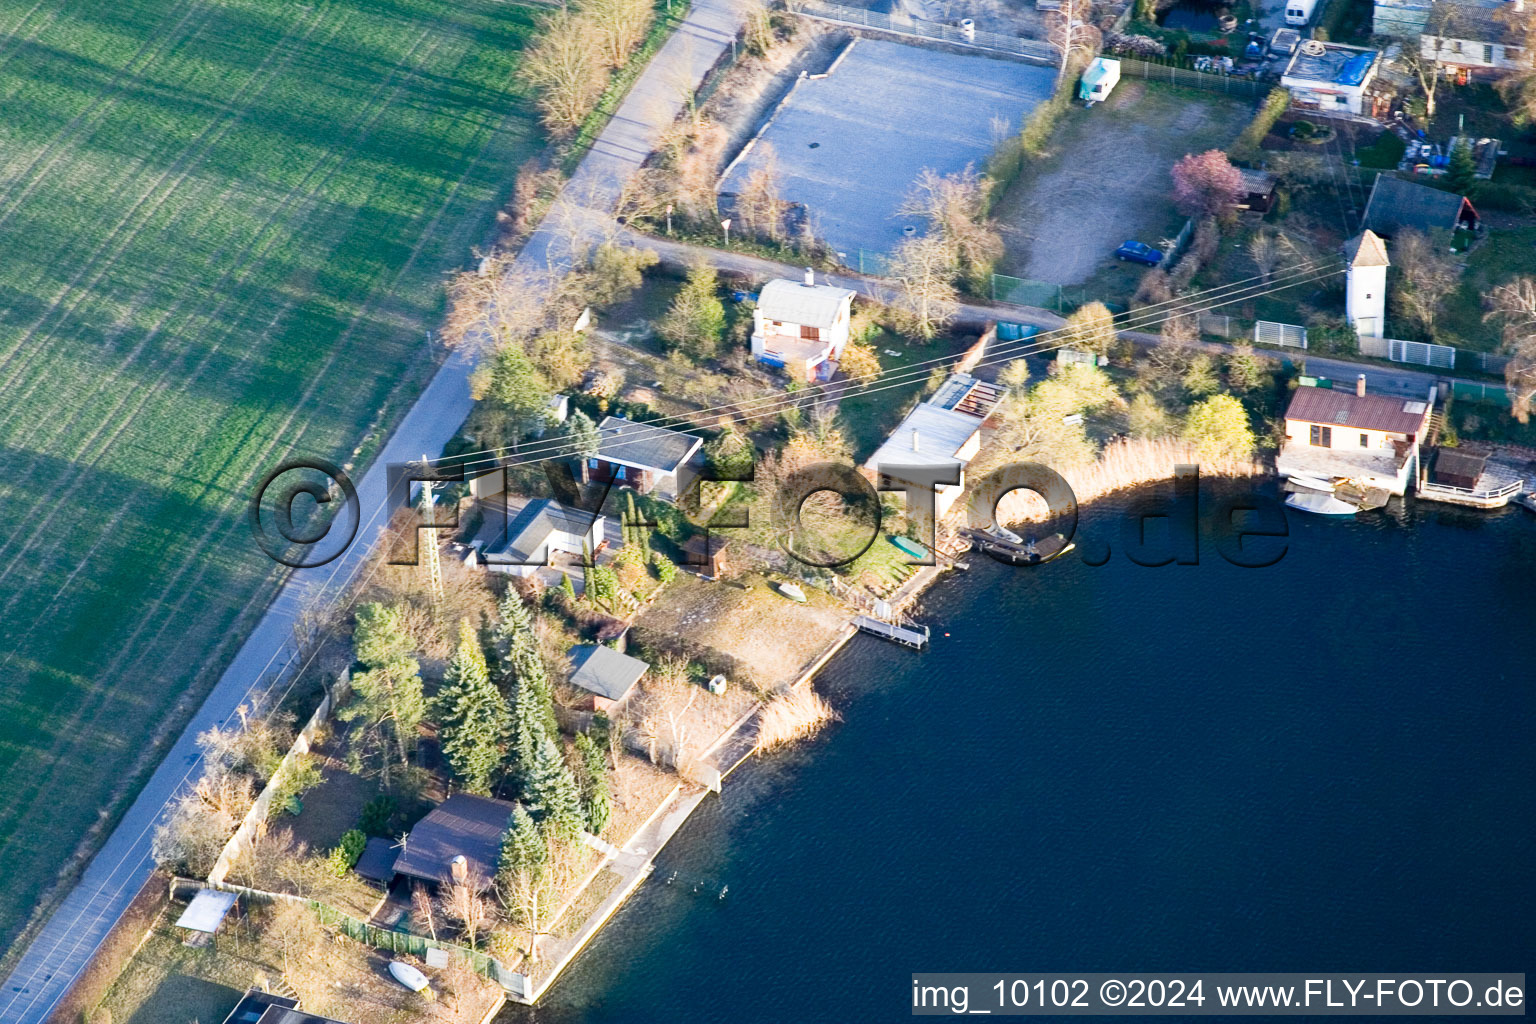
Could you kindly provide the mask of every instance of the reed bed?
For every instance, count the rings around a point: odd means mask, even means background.
[[[760,714],[756,750],[769,751],[815,735],[830,722],[841,720],[841,716],[819,695],[808,687],[778,695],[768,702]]]

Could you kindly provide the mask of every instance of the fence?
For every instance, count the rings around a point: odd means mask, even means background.
[[[1241,322],[1228,315],[1205,313],[1200,313],[1197,318],[1199,332],[1203,334],[1211,334],[1231,340],[1247,337],[1248,332]]]
[[[1448,346],[1362,336],[1359,340],[1359,351],[1363,355],[1404,363],[1411,363],[1445,369],[1454,369],[1459,359],[1464,369],[1473,369],[1492,374],[1502,374],[1510,360],[1506,357],[1489,353],[1464,351]]]
[[[1123,56],[1117,58],[1121,64],[1121,77],[1136,76],[1148,81],[1158,81],[1173,85],[1256,99],[1267,95],[1271,86],[1256,79],[1196,71],[1173,62],[1166,63]]]
[[[1451,383],[1451,395],[1457,400],[1492,404],[1508,407],[1513,405],[1508,391],[1504,386],[1457,380]]]
[[[425,959],[427,949],[440,949],[463,958],[476,973],[498,984],[515,997],[526,1000],[528,993],[528,977],[509,968],[488,954],[452,943],[406,932],[387,929],[352,916],[326,903],[290,894],[278,893],[222,882],[213,882],[210,878],[210,884],[223,891],[233,892],[264,903],[283,901],[302,904],[312,910],[322,924],[335,927],[343,934],[357,942],[394,953],[403,953]]]
[[[223,883],[234,864],[248,848],[261,824],[266,821],[280,781],[300,757],[308,753],[315,736],[328,719],[335,705],[345,701],[350,692],[349,669],[330,687],[314,713],[304,726],[231,838],[225,845],[208,877],[209,883],[216,885]]]
[[[991,296],[994,301],[1057,310],[1061,307],[1061,286],[1038,280],[1017,278],[993,273],[992,278]]]
[[[1446,369],[1453,369],[1455,365],[1457,351],[1454,347],[1432,344],[1388,339],[1389,351],[1388,358],[1395,362],[1404,362]]]
[[[1056,56],[1054,49],[1043,41],[977,30],[966,32],[958,26],[915,19],[901,15],[895,15],[819,0],[789,0],[789,9],[798,13],[823,20],[961,45],[1004,52],[1031,59],[1054,63]]]
[[[1301,326],[1261,320],[1256,322],[1253,335],[1255,343],[1297,348],[1305,350],[1308,346],[1306,328]]]

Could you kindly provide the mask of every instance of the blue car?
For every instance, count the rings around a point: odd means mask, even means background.
[[[1156,267],[1163,259],[1164,255],[1162,251],[1137,241],[1127,239],[1115,252],[1116,258],[1123,261],[1130,261]]]

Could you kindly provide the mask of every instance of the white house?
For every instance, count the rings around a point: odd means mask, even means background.
[[[1298,387],[1285,414],[1286,438],[1276,462],[1281,477],[1299,476],[1350,480],[1367,487],[1384,487],[1393,494],[1403,495],[1410,481],[1416,478],[1420,462],[1420,445],[1424,442],[1433,412],[1434,390],[1430,390],[1422,401],[1366,393],[1365,375],[1360,374],[1353,391],[1305,385]]]
[[[1421,55],[1436,59],[1447,68],[1462,69],[1473,75],[1489,75],[1530,65],[1534,56],[1520,47],[1511,23],[1512,16],[1536,16],[1536,9],[1527,9],[1534,0],[1375,0],[1373,11],[1373,34],[1411,39],[1418,36]]]
[[[814,282],[814,270],[806,268],[804,282],[778,279],[768,282],[760,291],[754,315],[751,352],[758,361],[784,369],[797,379],[809,382],[829,378],[848,341],[854,291]]]
[[[966,485],[964,469],[980,448],[982,426],[1002,396],[997,387],[964,373],[957,373],[948,378],[931,399],[916,406],[864,465],[867,475],[879,481],[927,484],[926,480],[903,476],[903,469],[918,469],[910,476],[926,476],[932,469],[951,476],[958,482],[935,486],[935,510],[939,518],[944,517],[963,493]]]
[[[1345,244],[1346,269],[1346,316],[1361,337],[1383,338],[1387,281],[1387,270],[1390,264],[1383,240],[1371,230],[1367,229]]]
[[[1296,48],[1281,77],[1281,85],[1289,91],[1296,105],[1328,112],[1361,114],[1365,107],[1364,98],[1377,73],[1380,54],[1375,50],[1316,40],[1305,40]]]
[[[549,499],[538,499],[528,503],[508,526],[505,533],[482,550],[478,557],[488,571],[523,577],[533,575],[539,567],[550,564],[552,556],[557,553],[581,556],[585,552],[595,552],[603,545],[604,519],[602,515],[571,508]]]

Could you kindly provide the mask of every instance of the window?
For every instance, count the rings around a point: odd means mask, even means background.
[[[802,325],[800,328],[800,338],[808,340],[820,340],[820,329],[816,327]]]
[[[1494,64],[1493,49],[1492,44],[1483,44],[1483,63],[1490,65]]]
[[[1313,446],[1331,448],[1331,427],[1313,424],[1310,428],[1310,444]]]
[[[1359,436],[1360,447],[1365,448],[1370,447],[1369,439],[1369,435],[1365,433],[1361,433]]]

